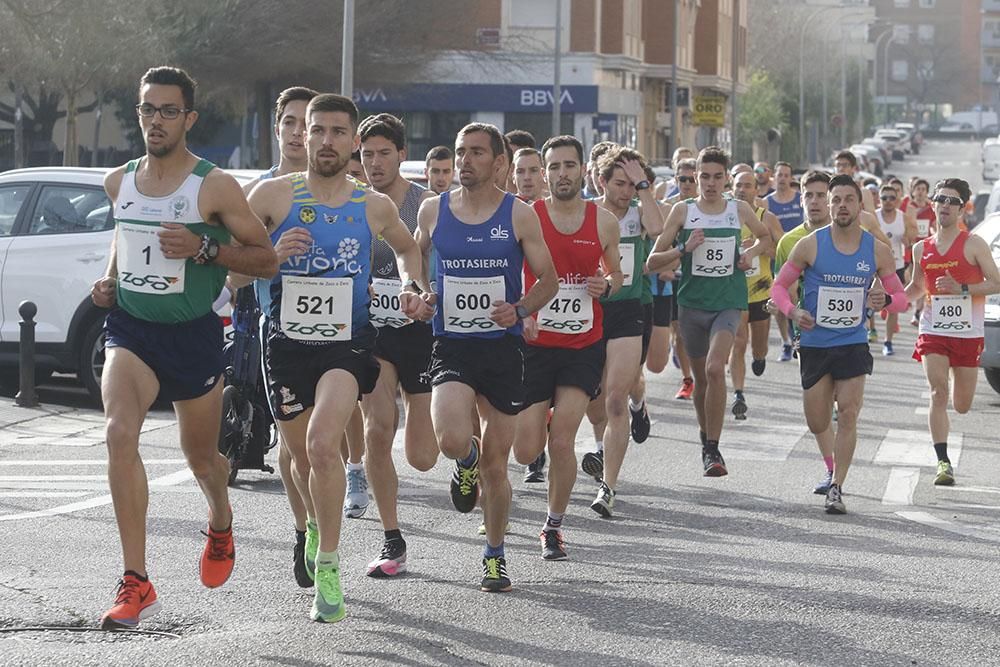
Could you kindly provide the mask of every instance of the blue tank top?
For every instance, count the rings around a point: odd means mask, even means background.
[[[259,278],[254,281],[253,286],[261,312],[265,317],[269,317],[271,302],[270,287],[271,281],[263,278]],[[267,180],[275,177],[279,165],[274,165],[259,176],[259,181]]]
[[[522,297],[523,252],[514,232],[512,218],[515,196],[507,192],[498,208],[487,221],[474,225],[466,224],[454,216],[450,209],[450,192],[440,194],[439,212],[432,238],[438,303],[433,322],[433,335],[454,338],[498,338],[507,334],[521,336],[522,328],[521,321],[504,330],[487,318],[494,300],[504,300],[513,305]]]
[[[803,223],[803,210],[801,202],[801,192],[795,192],[793,199],[786,203],[781,203],[775,200],[775,193],[771,193],[765,197],[769,211],[776,216],[782,228],[783,232],[788,232]]]
[[[874,236],[863,231],[858,250],[849,256],[836,249],[829,226],[815,232],[817,247],[815,263],[804,272],[804,308],[815,318],[816,326],[811,330],[801,332],[801,345],[807,347],[818,347],[823,348],[868,343],[868,336],[865,318],[868,289],[877,273],[875,255]]]
[[[269,234],[274,244],[285,231],[300,227],[308,230],[313,239],[313,245],[307,254],[289,258],[280,265],[278,275],[270,282],[269,299],[269,312],[272,333],[281,337],[289,338],[282,329],[281,317],[284,277],[351,278],[351,338],[357,338],[369,330],[369,290],[372,249],[372,234],[366,218],[366,191],[356,184],[347,202],[337,208],[322,204],[309,192],[303,174],[293,174],[291,178],[293,189],[292,206],[283,222]],[[317,312],[308,300],[305,304],[313,315]],[[313,341],[299,341],[309,345]]]

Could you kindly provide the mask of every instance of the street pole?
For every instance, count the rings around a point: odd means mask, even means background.
[[[341,87],[341,95],[346,97],[353,98],[354,49],[354,0],[344,0],[343,21],[342,60]]]
[[[672,158],[674,152],[679,144],[677,137],[679,130],[678,124],[679,116],[677,107],[678,87],[677,82],[680,32],[679,27],[679,10],[680,0],[673,0],[673,52],[671,70],[670,109],[670,131],[668,143],[668,155]]]
[[[866,71],[866,61],[864,57],[860,57],[858,61],[858,132],[859,140],[865,136],[866,130],[864,119],[864,107],[863,102],[866,79],[865,75]]]
[[[551,136],[558,136],[562,134],[561,129],[561,42],[562,20],[562,0],[556,0],[555,35],[554,74],[552,118],[552,127]]]
[[[891,36],[893,32],[891,24],[875,41],[872,79],[874,91],[873,92],[873,125],[877,123],[878,115],[878,102],[877,102],[879,86],[878,87],[879,71],[878,65],[879,61],[878,54],[884,40]],[[888,54],[883,54],[883,61],[885,57]],[[887,91],[883,91],[884,96]]]
[[[737,48],[739,20],[740,4],[739,0],[733,0],[732,8],[733,8],[731,35],[731,113],[730,126],[731,140],[731,155],[735,156],[737,145],[737,86],[739,71],[739,61]]]
[[[22,102],[23,98],[21,84],[15,81],[14,86],[15,101],[14,124],[14,168],[20,168],[25,166],[25,154],[23,124],[23,117]]]
[[[804,44],[809,25],[815,17],[827,10],[840,8],[832,6],[825,6],[817,9],[808,16],[801,26],[799,52],[799,149],[801,162],[806,164],[808,159],[805,142],[805,107],[804,84]]]
[[[887,127],[889,122],[888,82],[889,62],[888,58],[889,46],[894,42],[895,36],[890,30],[890,35],[884,46],[883,64],[884,68],[883,75],[883,93],[884,115],[884,123]]]
[[[847,81],[846,55],[844,30],[842,24],[841,41],[841,102],[840,106],[841,110],[840,142],[840,147],[843,148],[847,146]]]

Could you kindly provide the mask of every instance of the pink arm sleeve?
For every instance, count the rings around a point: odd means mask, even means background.
[[[791,301],[788,289],[792,285],[798,280],[803,270],[797,267],[791,262],[786,261],[782,267],[772,287],[771,294],[771,299],[778,308],[786,317],[790,317],[791,312],[796,308]]]
[[[880,280],[887,294],[891,297],[891,301],[886,308],[887,311],[893,313],[900,313],[906,310],[908,303],[904,288],[897,274],[893,272],[884,276],[880,276]]]

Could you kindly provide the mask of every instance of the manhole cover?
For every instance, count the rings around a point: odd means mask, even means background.
[[[21,641],[44,642],[53,642],[74,644],[120,642],[150,640],[179,639],[180,635],[168,632],[145,630],[127,630],[107,631],[100,628],[87,627],[39,626],[28,626],[24,627],[16,627],[0,628],[0,639],[8,637]]]

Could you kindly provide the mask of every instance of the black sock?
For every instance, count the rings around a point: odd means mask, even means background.
[[[400,529],[394,529],[392,530],[385,530],[384,533],[386,541],[397,540],[403,541]]]
[[[703,447],[706,450],[710,450],[718,451],[719,444],[718,440],[709,440],[705,439]]]
[[[935,443],[933,446],[935,450],[938,460],[941,461],[950,463],[950,460],[947,454],[947,442],[943,442],[939,443]]]
[[[707,435],[703,430],[699,430],[700,439],[703,446],[703,447],[706,445]]]
[[[134,576],[143,582],[148,582],[148,575],[144,576],[140,575],[136,572],[132,570],[127,570],[123,573],[126,575],[130,575]]]
[[[301,531],[297,529],[295,531],[296,543],[304,543],[305,539],[305,530]]]

